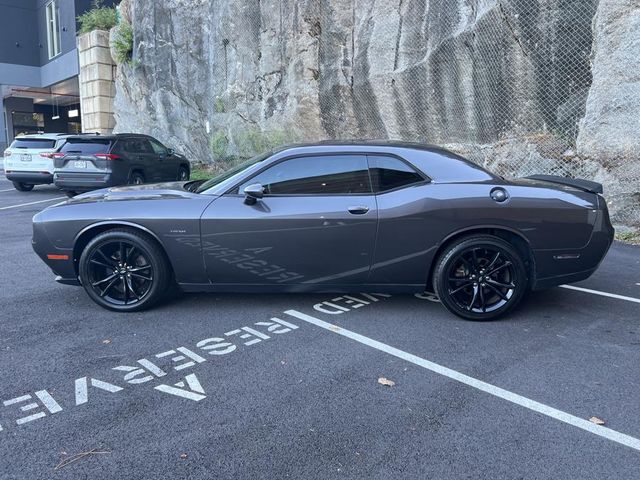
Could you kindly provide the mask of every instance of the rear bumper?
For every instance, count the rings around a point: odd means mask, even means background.
[[[9,169],[5,171],[5,175],[8,180],[18,182],[32,184],[49,184],[53,183],[54,175],[50,173],[44,172],[40,172],[18,171]]]
[[[119,184],[111,173],[65,173],[55,172],[53,181],[56,186],[63,190],[72,191],[86,191],[115,186]]]
[[[536,276],[531,287],[536,290],[557,286],[562,284],[579,282],[588,278],[597,270],[613,242],[615,231],[611,224],[606,209],[600,211],[595,223],[594,229],[587,245],[582,248],[576,249],[548,250],[533,250]]]

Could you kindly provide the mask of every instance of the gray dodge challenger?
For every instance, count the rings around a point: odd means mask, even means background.
[[[33,248],[64,284],[82,285],[90,297],[101,307],[121,312],[145,309],[164,298],[173,285],[186,292],[325,292],[415,293],[433,290],[450,312],[470,320],[489,320],[512,310],[530,289],[540,289],[587,279],[597,268],[611,245],[614,233],[600,183],[546,175],[506,180],[455,154],[437,147],[399,142],[334,142],[289,146],[252,159],[209,180],[116,187],[86,193],[45,209],[33,217]]]

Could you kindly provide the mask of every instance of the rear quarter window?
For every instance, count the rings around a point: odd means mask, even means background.
[[[99,140],[95,139],[87,140],[68,140],[62,147],[60,151],[64,153],[76,153],[85,154],[108,153],[112,142],[109,140]]]
[[[9,148],[12,149],[50,149],[55,147],[56,139],[22,139],[16,138],[11,144]]]
[[[369,166],[374,192],[383,192],[407,186],[425,181],[425,179],[412,168],[401,160],[393,157],[373,155],[368,155]]]

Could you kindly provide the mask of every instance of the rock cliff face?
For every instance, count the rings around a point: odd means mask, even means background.
[[[560,155],[575,144],[581,120],[580,154],[587,157],[597,151],[594,130],[615,139],[599,127],[607,104],[606,93],[614,82],[620,103],[626,102],[627,84],[639,85],[637,62],[638,23],[621,12],[639,11],[634,0],[352,0],[124,0],[124,9],[134,27],[134,66],[120,65],[116,101],[116,129],[152,133],[197,161],[209,161],[232,154],[249,155],[273,143],[324,138],[399,138],[475,148],[538,135],[565,143]],[[638,101],[624,113],[609,111],[607,119],[615,130],[618,120],[640,118]],[[618,79],[609,78],[609,65],[624,57],[636,69],[627,68]],[[619,57],[606,57],[611,50],[617,49]],[[557,157],[549,165],[565,161]],[[613,28],[617,39],[608,34]]]

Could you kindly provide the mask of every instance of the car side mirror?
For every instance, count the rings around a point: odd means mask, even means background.
[[[253,184],[247,186],[244,190],[245,198],[245,203],[249,205],[256,204],[257,200],[263,198],[264,194],[264,188],[261,184],[257,183]]]

